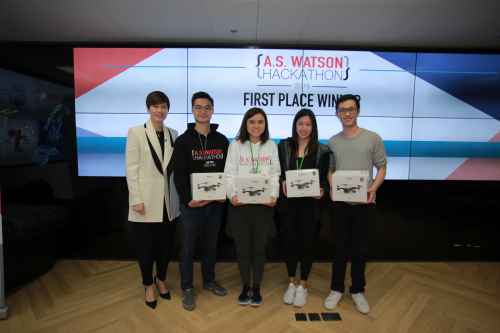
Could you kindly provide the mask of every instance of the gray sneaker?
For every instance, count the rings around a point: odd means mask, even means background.
[[[182,303],[184,308],[189,311],[194,310],[196,306],[195,297],[194,299],[195,293],[193,288],[183,289],[182,299]]]
[[[226,289],[222,287],[219,283],[215,281],[210,281],[212,282],[204,282],[202,286],[203,289],[211,291],[216,295],[219,296],[225,296],[227,293]]]

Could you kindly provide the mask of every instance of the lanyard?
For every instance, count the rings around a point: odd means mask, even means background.
[[[254,169],[254,174],[257,174],[258,172],[258,170],[260,155],[261,141],[259,141],[258,160],[257,158],[257,167],[255,170],[254,163],[253,152],[252,148],[252,144],[250,140],[249,141],[250,147],[252,159],[252,165]]]
[[[206,161],[206,155],[205,157],[207,147],[207,143],[208,133],[207,136],[205,138],[205,149],[203,146],[201,139],[200,133],[198,132],[200,143],[202,149],[202,153],[204,158],[204,161]]]
[[[298,151],[297,152],[297,161],[296,159],[297,170],[301,170],[302,164],[304,160],[305,156],[306,157],[308,149],[308,147],[306,147],[306,149],[304,153],[304,155],[301,161],[300,166],[299,168],[298,160],[299,156]]]

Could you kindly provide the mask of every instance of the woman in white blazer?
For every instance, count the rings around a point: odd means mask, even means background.
[[[167,127],[163,123],[168,113],[170,106],[169,98],[162,92],[154,91],[148,95],[146,100],[147,110],[151,117],[145,124],[130,128],[127,135],[125,161],[126,167],[126,175],[129,192],[129,219],[132,223],[134,237],[145,291],[146,305],[154,309],[157,303],[153,283],[155,283],[163,299],[170,299],[170,293],[164,283],[177,224],[177,218],[180,214],[179,198],[173,180],[173,164],[171,160],[174,142],[178,135],[177,131]],[[155,261],[157,273],[153,280],[152,271]]]

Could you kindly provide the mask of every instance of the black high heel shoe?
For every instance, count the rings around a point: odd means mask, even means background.
[[[162,294],[159,289],[156,281],[157,277],[158,276],[155,276],[154,281],[155,284],[157,288],[160,293],[160,297],[164,299],[170,300],[171,298],[170,291],[166,292],[168,293]]]
[[[157,300],[155,300],[151,302],[148,302],[146,299],[146,305],[151,308],[154,309],[156,308],[157,304]],[[146,293],[146,289],[145,287],[145,291]]]

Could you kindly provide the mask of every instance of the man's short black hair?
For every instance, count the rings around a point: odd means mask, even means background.
[[[353,100],[356,102],[356,106],[359,110],[360,108],[360,104],[359,99],[355,96],[351,94],[345,94],[347,95],[342,95],[336,102],[336,112],[338,112],[340,104],[348,100]]]
[[[199,91],[201,92],[194,93],[192,97],[192,107],[194,107],[194,101],[201,98],[204,99],[209,99],[213,107],[214,105],[214,103],[212,98],[208,93]]]

